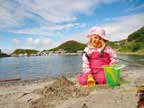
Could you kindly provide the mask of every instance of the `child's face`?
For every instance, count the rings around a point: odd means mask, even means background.
[[[92,47],[97,48],[103,47],[102,46],[102,45],[104,41],[100,36],[93,34],[95,35],[91,35],[90,38],[90,43],[89,43]]]

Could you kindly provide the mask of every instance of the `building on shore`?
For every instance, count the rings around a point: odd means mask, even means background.
[[[47,56],[48,54],[48,53],[41,51],[42,52],[38,52],[35,56]]]
[[[58,49],[58,50],[53,53],[59,54],[63,54],[67,52],[63,49]]]
[[[78,56],[79,55],[82,55],[84,51],[77,51]]]

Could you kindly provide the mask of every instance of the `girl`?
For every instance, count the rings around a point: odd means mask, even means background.
[[[94,27],[92,28],[91,28],[88,34],[89,41],[88,46],[84,49],[84,53],[82,58],[83,62],[82,69],[83,67],[83,74],[79,74],[77,78],[78,78],[79,83],[82,85],[87,85],[87,80],[89,75],[92,75],[96,83],[101,84],[105,84],[106,82],[106,80],[103,68],[104,65],[116,64],[117,62],[115,58],[116,58],[116,55],[114,51],[110,46],[106,45],[106,43],[108,40],[105,36],[105,30],[99,27]]]

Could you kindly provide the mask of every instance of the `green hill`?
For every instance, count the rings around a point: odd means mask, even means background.
[[[38,51],[37,50],[29,49],[17,49],[10,55],[16,54],[16,55],[20,54],[24,54],[27,53],[28,55],[32,54],[36,54]]]
[[[84,50],[84,49],[86,46],[87,45],[82,43],[72,40],[65,42],[57,47],[49,50],[50,51],[55,51],[59,49],[63,49],[67,52],[75,52]]]
[[[144,53],[144,27],[143,27],[138,30],[129,35],[127,39],[121,41],[113,42],[109,42],[109,45],[114,48],[118,50],[120,52],[137,52]]]

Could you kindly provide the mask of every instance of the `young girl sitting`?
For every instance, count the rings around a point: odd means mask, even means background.
[[[88,34],[89,41],[88,46],[84,49],[84,53],[82,58],[83,62],[82,69],[83,67],[83,74],[79,74],[77,78],[78,78],[79,83],[82,85],[87,85],[87,80],[89,75],[92,75],[94,79],[97,84],[105,84],[106,82],[106,78],[104,72],[103,66],[105,65],[116,64],[117,62],[116,58],[116,54],[112,48],[110,46],[106,45],[106,43],[108,40],[105,36],[105,30],[99,27],[94,27],[92,28],[91,28]]]

